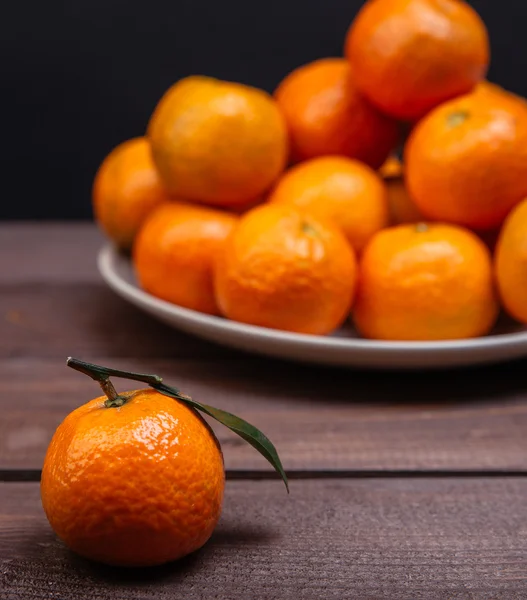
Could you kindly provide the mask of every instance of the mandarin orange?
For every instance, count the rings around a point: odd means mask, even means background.
[[[390,154],[386,160],[378,170],[380,176],[384,178],[399,177],[403,175],[403,163],[396,154]]]
[[[119,145],[105,158],[96,175],[93,187],[93,207],[96,221],[109,238],[122,250],[130,250],[139,229],[152,210],[161,204],[169,201],[170,199],[161,181],[152,159],[149,143],[145,138],[135,138]]]
[[[148,137],[151,142],[154,160],[166,186],[171,192],[187,200],[228,207],[246,204],[257,200],[273,183],[285,166],[288,153],[287,129],[282,115],[272,97],[263,91],[249,86],[217,80],[212,78],[194,76],[183,79],[170,88],[159,102],[148,125]]]
[[[54,531],[72,550],[87,558],[109,564],[132,567],[157,565],[178,559],[200,548],[209,539],[220,516],[225,482],[222,452],[213,432],[197,412],[178,401],[150,389],[142,389],[119,394],[122,404],[110,406],[106,397],[97,398],[71,412],[57,429],[46,454],[42,473],[41,494],[44,510]]]
[[[386,229],[376,234],[362,255],[359,273],[359,285],[353,315],[358,331],[367,338],[387,340],[443,340],[475,337],[487,333],[495,322],[498,310],[494,289],[490,253],[481,240],[471,232],[456,225],[422,224],[402,225]]]
[[[281,178],[270,196],[269,201],[295,206],[301,209],[330,220],[339,226],[356,252],[360,252],[373,234],[388,224],[387,190],[382,180],[372,169],[360,162],[339,156],[328,156],[310,160],[295,166]]]
[[[494,83],[487,80],[483,80],[475,87],[472,93],[481,95],[484,97],[491,96],[491,97],[497,94],[503,99],[507,99],[513,102],[525,103],[526,99],[506,89],[499,85]]]
[[[294,162],[325,155],[341,155],[359,160],[374,168],[379,168],[398,141],[399,131],[397,123],[379,112],[357,90],[352,72],[346,60],[341,58],[328,58],[318,60],[300,67],[289,74],[280,84],[275,92],[275,97],[286,119],[291,139],[291,154]]]
[[[475,10],[462,0],[369,0],[363,6],[350,28],[346,39],[345,52],[350,62],[358,88],[378,107],[386,113],[398,118],[412,121],[421,117],[437,105],[456,96],[469,92],[486,74],[489,63],[489,41],[485,25]]]
[[[474,93],[456,99],[441,105],[420,121],[412,132],[405,148],[405,173],[409,191],[418,208],[427,219],[445,221],[477,229],[493,229],[498,227],[511,209],[527,195],[527,103],[511,99],[499,94],[480,94]]]
[[[418,209],[409,192],[403,176],[389,177],[385,178],[385,183],[387,191],[387,198],[390,224],[395,225],[409,223],[417,223],[423,220],[423,215]]]
[[[508,216],[502,228],[498,238],[495,254],[495,272],[499,291],[503,305],[509,314],[523,323],[527,324],[527,199],[524,199]]]
[[[212,277],[214,262],[226,239],[236,222],[237,216],[214,209],[177,202],[159,207],[147,220],[140,232],[134,246],[133,259],[140,285],[148,292],[162,299],[184,307],[210,314],[218,314],[218,308],[214,297]]]
[[[242,217],[225,244],[215,268],[215,288],[217,302],[223,314],[233,320],[260,326],[302,333],[327,334],[336,328],[344,321],[352,303],[356,280],[356,262],[354,254],[342,232],[336,226],[289,206],[278,204],[268,204],[252,210]]]

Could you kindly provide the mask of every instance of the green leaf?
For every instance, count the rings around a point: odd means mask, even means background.
[[[156,375],[141,374],[114,369],[86,362],[70,357],[67,361],[67,366],[85,374],[101,384],[105,393],[108,393],[108,384],[114,394],[115,391],[109,382],[109,377],[112,376],[129,379],[145,383],[161,393],[184,403],[188,406],[204,413],[215,419],[245,440],[267,459],[283,480],[289,494],[288,480],[275,447],[269,439],[257,428],[240,418],[223,410],[199,403],[176,388],[168,386],[162,382],[162,378]]]
[[[190,397],[182,393],[177,389],[162,383],[151,385],[151,387],[163,394],[176,399],[210,416],[244,439],[260,453],[264,456],[282,478],[288,492],[289,490],[287,477],[284,470],[276,449],[270,440],[259,430],[251,424],[236,416],[228,412],[206,405],[197,402]]]

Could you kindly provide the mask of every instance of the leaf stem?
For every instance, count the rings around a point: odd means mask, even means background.
[[[131,379],[141,377],[140,381],[147,379],[150,381],[156,381],[161,378],[154,376],[142,376],[138,374],[123,372],[85,362],[75,358],[69,357],[66,365],[88,376],[98,382],[107,398],[105,405],[108,408],[114,408],[123,406],[126,402],[127,398],[118,394],[110,379],[110,375],[123,376]]]

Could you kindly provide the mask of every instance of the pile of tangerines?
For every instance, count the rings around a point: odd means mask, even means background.
[[[303,333],[327,335],[350,317],[361,335],[372,339],[403,340],[459,339],[484,335],[492,329],[501,305],[513,317],[527,324],[527,101],[485,80],[491,54],[486,27],[476,12],[463,0],[367,0],[348,30],[343,58],[324,58],[296,69],[281,82],[273,96],[249,86],[198,76],[184,78],[169,89],[154,110],[145,137],[122,143],[103,161],[94,183],[94,210],[100,225],[122,250],[131,250],[140,285],[151,294],[180,306],[250,324]]]

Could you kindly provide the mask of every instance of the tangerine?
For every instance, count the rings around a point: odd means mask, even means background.
[[[339,226],[356,252],[360,252],[374,233],[387,225],[388,221],[387,192],[382,180],[372,169],[360,162],[339,156],[328,156],[314,159],[298,164],[283,175],[269,198],[270,202],[275,202],[292,205],[332,221]]]
[[[212,276],[214,261],[237,220],[237,216],[215,209],[176,202],[159,207],[147,220],[140,232],[134,246],[133,257],[135,268],[141,287],[150,293],[162,299],[187,308],[210,314],[220,314],[214,296]]]
[[[427,219],[450,222],[476,229],[492,229],[498,227],[511,209],[527,195],[527,103],[509,99],[505,95],[495,94],[484,95],[475,93],[452,100],[438,107],[417,124],[410,136],[405,149],[405,173],[409,191],[418,208]]]
[[[59,425],[52,439],[44,461],[41,484],[42,503],[49,522],[56,533],[72,550],[87,558],[109,564],[129,567],[157,565],[178,559],[200,548],[210,537],[220,517],[225,481],[222,453],[215,435],[198,413],[180,402],[151,389],[142,389],[119,394],[120,404],[112,405],[106,397],[99,397],[76,409]]]
[[[467,93],[485,76],[488,68],[490,51],[487,31],[484,23],[475,10],[462,0],[369,0],[362,7],[347,34],[345,52],[350,62],[358,88],[382,111],[400,119],[413,121],[421,117],[437,105],[456,96]]]
[[[489,250],[477,236],[465,229],[451,225],[419,223],[388,228],[376,234],[363,253],[360,264],[358,290],[353,314],[356,325],[361,334],[368,338],[387,340],[442,340],[475,337],[487,333],[495,322],[498,306],[494,291],[491,259]]]
[[[117,146],[105,159],[99,168],[94,181],[92,197],[95,218],[102,229],[119,248],[126,251],[130,250],[134,240],[142,224],[154,208],[170,200],[153,162],[148,141],[142,137],[132,139]]]
[[[155,109],[148,126],[148,137],[151,143],[154,161],[167,188],[173,193],[187,200],[227,207],[246,204],[256,200],[269,188],[285,167],[288,153],[288,140],[285,122],[273,98],[263,91],[246,85],[222,81],[213,78],[193,76],[182,79],[167,91]]]
[[[369,103],[357,89],[351,69],[346,60],[341,58],[328,58],[318,60],[300,67],[289,74],[280,84],[275,92],[275,97],[285,116],[291,139],[291,155],[293,162],[325,155],[341,155],[359,160],[374,168],[380,167],[397,143],[399,135],[398,123],[381,113]]]
[[[352,303],[356,279],[356,262],[354,254],[342,232],[330,222],[325,222],[295,208],[279,204],[267,204],[252,210],[242,217],[228,239],[216,265],[214,282],[217,302],[223,314],[233,320],[260,326],[302,333],[327,334],[336,328],[344,321]]]
[[[523,199],[508,216],[504,223],[498,238],[495,254],[495,269],[498,288],[504,307],[511,316],[523,323],[527,324],[527,199]]]

